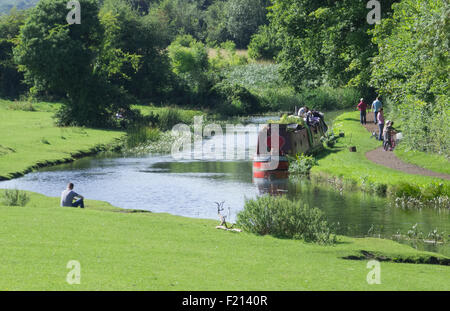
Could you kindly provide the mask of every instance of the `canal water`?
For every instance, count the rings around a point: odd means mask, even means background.
[[[168,213],[187,217],[217,219],[217,210],[215,202],[224,202],[225,212],[232,223],[235,219],[238,212],[243,209],[245,200],[269,193],[276,194],[285,194],[295,200],[300,200],[305,203],[323,210],[328,220],[336,226],[338,233],[355,237],[370,236],[378,236],[390,238],[399,231],[404,234],[416,223],[425,234],[436,228],[440,231],[450,232],[450,213],[446,210],[424,209],[412,209],[406,210],[394,207],[384,198],[353,191],[341,193],[330,186],[314,183],[306,179],[263,181],[253,179],[251,157],[256,147],[256,130],[251,132],[239,131],[233,135],[235,140],[235,160],[216,159],[210,155],[208,160],[195,159],[194,154],[189,158],[177,160],[170,155],[146,155],[142,156],[104,155],[80,159],[72,163],[41,169],[17,179],[0,182],[0,188],[14,188],[32,191],[55,197],[59,195],[69,181],[74,182],[76,191],[89,199],[106,201],[121,208],[146,210],[159,213]],[[450,244],[440,245],[418,244],[418,248],[450,255]],[[203,145],[208,144],[208,152],[203,148],[203,154],[218,150],[210,147],[212,142],[220,144],[227,140],[224,132],[224,137],[216,136],[204,141]],[[264,123],[267,118],[253,119],[253,121]]]

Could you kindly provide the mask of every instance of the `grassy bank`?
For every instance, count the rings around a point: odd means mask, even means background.
[[[450,174],[450,164],[449,159],[447,159],[442,155],[433,154],[417,151],[410,150],[406,150],[404,146],[400,145],[394,151],[396,156],[406,162],[437,172],[448,174]]]
[[[0,100],[0,179],[8,179],[19,176],[37,167],[70,161],[77,157],[97,152],[109,144],[113,144],[117,139],[125,134],[119,131],[100,130],[76,127],[59,128],[54,125],[53,114],[59,105],[43,103],[36,104],[22,103]]]
[[[449,290],[450,266],[381,262],[381,285],[368,285],[365,278],[368,274],[366,252],[399,261],[429,261],[433,257],[446,258],[436,254],[418,251],[392,241],[371,238],[359,239],[340,237],[340,243],[334,246],[323,246],[286,239],[278,239],[267,236],[263,237],[245,233],[233,233],[215,229],[216,221],[178,217],[165,214],[141,213],[127,213],[106,203],[87,200],[86,210],[57,207],[60,200],[33,193],[27,207],[9,207],[0,205],[0,241],[2,248],[0,255],[0,290]],[[66,284],[67,263],[71,260],[78,260],[81,266],[81,285]],[[342,259],[349,256],[357,260]]]
[[[336,118],[333,126],[336,133],[341,132],[345,132],[345,138],[340,138],[334,148],[326,148],[325,151],[318,155],[318,166],[313,167],[311,172],[317,176],[331,176],[346,184],[360,187],[364,190],[381,194],[388,193],[396,193],[402,190],[398,186],[412,185],[415,190],[419,188],[423,195],[436,195],[432,192],[442,184],[447,193],[450,186],[450,182],[442,179],[418,175],[408,174],[379,165],[372,162],[365,157],[365,153],[381,146],[381,143],[370,136],[366,129],[361,126],[359,120],[359,112],[348,112],[341,115]],[[430,161],[429,168],[433,168],[439,165],[438,162],[434,162]],[[349,146],[357,146],[357,152],[349,152]]]

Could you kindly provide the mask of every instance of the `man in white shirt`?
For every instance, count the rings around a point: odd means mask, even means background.
[[[69,183],[66,190],[63,191],[61,195],[61,206],[64,207],[77,207],[84,208],[84,198],[83,196],[78,194],[74,191],[73,192],[74,185],[73,183]],[[78,198],[75,202],[72,201],[75,199]]]

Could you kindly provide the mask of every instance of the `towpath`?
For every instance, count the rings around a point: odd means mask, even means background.
[[[393,169],[407,173],[412,174],[434,177],[450,180],[450,175],[444,173],[440,173],[436,172],[405,162],[400,159],[392,152],[385,152],[382,146],[377,149],[370,151],[365,154],[366,158],[375,163]],[[367,112],[367,124],[363,126],[371,133],[376,132],[378,135],[378,125],[374,124],[374,116],[373,112]]]

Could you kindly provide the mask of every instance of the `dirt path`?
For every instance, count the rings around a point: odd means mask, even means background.
[[[398,158],[393,152],[385,152],[382,146],[377,149],[370,151],[365,154],[366,158],[375,163],[393,169],[407,173],[412,174],[434,177],[450,180],[450,175],[442,173],[435,172],[412,164],[407,163]],[[368,112],[367,117],[367,124],[363,126],[371,133],[376,132],[378,136],[378,125],[374,124],[374,116],[373,112]]]

